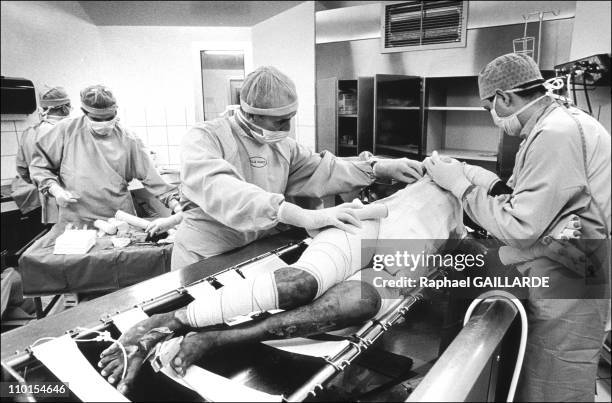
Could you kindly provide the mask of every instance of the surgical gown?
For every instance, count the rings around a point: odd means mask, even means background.
[[[521,133],[524,139],[517,154],[513,174],[508,183],[514,190],[510,197],[488,197],[485,189],[475,188],[464,197],[464,208],[473,219],[489,232],[507,244],[519,248],[527,248],[549,234],[550,230],[573,214],[579,215],[582,223],[583,238],[591,241],[587,244],[597,248],[609,257],[609,238],[611,214],[611,145],[610,136],[599,122],[579,110],[553,103],[536,111],[526,123]],[[599,353],[604,337],[604,325],[610,314],[610,299],[577,299],[570,296],[572,290],[580,290],[585,281],[557,262],[544,257],[518,265],[517,269],[525,275],[533,277],[550,277],[551,289],[531,289],[527,307],[529,332],[524,364],[516,397],[516,401],[593,401]],[[602,269],[609,282],[609,260]]]
[[[90,223],[97,219],[107,219],[114,216],[118,209],[131,214],[135,214],[132,197],[128,189],[128,183],[134,179],[140,180],[145,188],[167,205],[172,198],[178,198],[177,187],[166,183],[155,169],[152,161],[145,151],[141,140],[118,123],[110,134],[103,136],[97,135],[90,130],[85,116],[63,120],[36,142],[36,154],[30,166],[31,177],[39,186],[43,192],[47,192],[52,183],[59,183],[62,187],[78,196],[78,202],[60,208],[60,222]]]
[[[372,184],[374,177],[370,164],[364,161],[351,162],[337,158],[327,151],[317,155],[290,138],[271,144],[262,144],[245,132],[237,123],[235,117],[225,117],[198,124],[186,133],[182,142],[181,154],[182,196],[195,207],[184,211],[184,218],[176,234],[172,266],[175,270],[208,257],[219,254],[247,244],[273,232],[278,222],[278,209],[286,196],[320,197],[349,192]]]
[[[22,134],[19,144],[18,152],[16,156],[16,166],[18,177],[11,183],[12,191],[12,197],[20,208],[21,212],[25,214],[39,207],[42,207],[41,218],[42,223],[48,224],[57,222],[58,216],[58,208],[53,197],[49,197],[40,192],[30,177],[29,166],[34,156],[37,139],[52,129],[59,120],[46,118],[37,124],[25,130]]]

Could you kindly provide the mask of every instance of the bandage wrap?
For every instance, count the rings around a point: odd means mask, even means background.
[[[187,319],[190,326],[199,328],[219,324],[236,316],[249,314],[254,312],[278,309],[278,293],[273,272],[262,274],[252,279],[246,279],[210,292],[210,294],[200,296],[187,307]]]
[[[335,228],[328,229],[318,234],[309,247],[292,267],[302,270],[310,274],[316,279],[318,287],[315,298],[319,297],[334,285],[344,281],[363,267],[361,244],[361,239],[374,239],[378,238],[379,220],[362,221],[362,227],[356,236]],[[365,256],[366,264],[370,257]]]

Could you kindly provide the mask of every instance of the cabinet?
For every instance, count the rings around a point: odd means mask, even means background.
[[[374,80],[374,97],[375,101],[374,116],[374,154],[381,156],[419,158],[422,153],[422,137],[421,132],[422,120],[421,111],[422,99],[421,95],[422,81],[420,77],[401,75],[395,75],[377,74]]]
[[[355,79],[343,79],[331,78],[317,81],[317,151],[328,150],[341,157],[355,156],[364,151],[373,151],[373,81],[373,77],[359,77]]]
[[[471,164],[478,165],[498,173],[498,155],[501,145],[501,130],[494,126],[489,112],[481,106],[478,90],[477,76],[453,77],[425,78],[423,86],[423,131],[422,140],[424,144],[424,157],[431,155],[435,149],[441,154],[449,156]]]

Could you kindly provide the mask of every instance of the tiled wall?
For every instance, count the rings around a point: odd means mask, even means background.
[[[137,134],[143,141],[148,148],[155,152],[158,166],[168,168],[179,169],[180,165],[180,146],[182,137],[194,122],[194,119],[188,111],[187,107],[176,106],[166,107],[161,106],[143,107],[139,106],[131,107],[119,108],[119,116],[123,125]]]
[[[1,132],[0,136],[1,144],[1,184],[3,185],[10,184],[12,180],[16,175],[16,168],[15,161],[18,148],[18,142],[22,132],[28,127],[36,123],[39,120],[37,114],[31,114],[27,120],[13,121],[1,121]]]
[[[148,107],[137,106],[120,108],[118,114],[122,124],[138,135],[149,149],[155,152],[158,168],[180,169],[180,145],[182,137],[189,128],[194,123],[194,119],[185,106],[176,106],[166,107],[158,106]],[[2,185],[9,184],[16,174],[15,160],[17,152],[19,139],[24,130],[38,121],[37,113],[33,113],[26,121],[1,121],[1,173]]]

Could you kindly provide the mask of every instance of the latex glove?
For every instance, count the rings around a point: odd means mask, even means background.
[[[466,177],[463,170],[463,164],[457,160],[447,157],[441,157],[435,150],[431,157],[427,158],[423,163],[428,174],[437,185],[449,191],[458,198],[461,199],[463,195],[471,183]]]
[[[152,236],[156,234],[165,232],[179,224],[182,220],[182,213],[180,213],[167,217],[159,218],[152,221],[150,223],[145,229],[145,232],[147,232]]]
[[[63,189],[59,184],[55,183],[55,184],[51,185],[49,189],[49,193],[56,199],[56,203],[61,207],[66,207],[74,203],[78,202],[79,196]]]
[[[304,209],[294,204],[287,202],[283,202],[280,206],[278,213],[279,222],[300,227],[310,230],[333,226],[349,233],[356,234],[355,227],[361,228],[361,221],[357,218],[356,210],[364,206],[360,203],[354,201],[350,203],[345,203],[334,207],[316,210]]]
[[[580,217],[576,215],[572,215],[569,220],[565,223],[564,227],[556,234],[555,234],[554,238],[560,240],[567,240],[580,239],[582,235],[581,226],[581,222]]]
[[[494,184],[500,181],[499,177],[494,173],[481,167],[463,163],[463,170],[466,177],[471,183],[477,186],[482,187],[486,189],[487,193],[490,191]]]
[[[401,158],[397,159],[379,159],[373,167],[375,177],[382,179],[395,179],[395,180],[407,183],[412,183],[423,177],[424,171],[422,162],[417,161],[406,158]]]
[[[502,246],[499,250],[499,256],[502,263],[506,265],[523,263],[544,256],[563,265],[567,268],[583,276],[585,275],[584,269],[588,264],[588,258],[580,248],[576,241],[580,239],[582,235],[580,216],[572,215],[563,225],[559,230],[551,233],[533,246],[531,248],[519,250],[509,246]]]
[[[176,214],[182,212],[182,206],[178,200],[174,199],[173,199],[168,203],[168,207]]]

